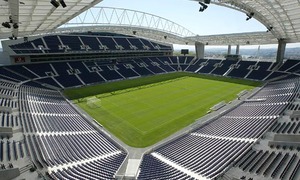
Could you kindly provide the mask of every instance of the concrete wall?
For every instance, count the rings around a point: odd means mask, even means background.
[[[8,137],[11,138],[13,135],[13,129],[10,127],[0,127],[0,136],[4,137]]]
[[[300,110],[297,110],[293,111],[293,112],[290,116],[290,118],[295,118],[300,117]]]
[[[275,134],[274,139],[274,141],[279,141],[292,142],[296,142],[300,143],[300,135],[288,134],[287,135],[283,134]]]
[[[10,169],[0,169],[0,179],[3,180],[10,180],[19,176],[20,175],[20,171],[19,168],[12,168]]]
[[[196,42],[195,44],[196,56],[198,58],[204,59],[202,58],[204,58],[205,46],[205,45],[199,42]]]
[[[9,65],[10,63],[10,59],[8,55],[9,54],[4,53],[6,52],[1,52],[0,50],[0,66],[5,65]]]
[[[286,46],[286,42],[283,40],[278,40],[278,46],[277,53],[276,62],[280,64],[281,64],[284,58]]]

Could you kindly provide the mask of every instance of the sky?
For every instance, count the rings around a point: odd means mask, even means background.
[[[199,12],[200,5],[197,1],[189,0],[104,0],[98,4],[98,6],[107,7],[113,7],[129,9],[141,11],[156,15],[165,18],[174,22],[186,28],[192,32],[198,35],[207,35],[222,34],[239,33],[246,32],[265,31],[268,29],[254,18],[253,18],[246,22],[247,15],[243,13],[232,9],[212,4],[209,4],[207,9],[203,12]],[[277,45],[263,45],[259,48],[277,48]],[[245,46],[240,48],[257,49],[259,45],[253,46]],[[174,48],[179,49],[185,48],[185,46],[179,45],[175,45]],[[214,46],[208,46],[211,48],[220,48],[220,46],[212,47]],[[189,46],[188,49],[194,49],[194,46]]]
[[[190,30],[192,32],[199,35],[225,34],[232,33],[248,32],[259,31],[266,31],[266,27],[265,27],[260,23],[253,18],[252,20],[246,21],[247,16],[243,13],[227,8],[210,4],[209,4],[207,9],[203,12],[199,12],[200,6],[197,1],[187,0],[104,0],[97,5],[107,7],[116,7],[137,10],[160,16],[179,24]]]

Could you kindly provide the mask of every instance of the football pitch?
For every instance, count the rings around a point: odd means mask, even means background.
[[[241,83],[231,82],[193,76],[183,76],[148,84],[109,92],[95,94],[89,97],[94,97],[94,101],[87,101],[88,98],[82,98],[76,101],[79,106],[83,109],[107,129],[128,145],[135,147],[147,147],[161,140],[192,123],[197,119],[206,114],[210,107],[222,101],[230,101],[236,98],[236,94],[243,90],[255,87],[259,83]],[[142,77],[137,81],[142,81]]]

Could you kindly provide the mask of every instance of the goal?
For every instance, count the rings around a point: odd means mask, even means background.
[[[98,98],[94,96],[92,97],[87,98],[87,103],[86,101],[87,105],[88,106],[91,108],[100,108],[101,106],[101,99],[98,99]]]

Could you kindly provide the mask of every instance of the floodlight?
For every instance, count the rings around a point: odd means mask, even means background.
[[[266,32],[268,32],[272,31],[273,27],[271,25],[269,28],[268,27]]]
[[[17,23],[14,23],[13,26],[14,29],[18,29],[18,27],[19,27]]]
[[[205,4],[201,2],[198,3],[203,7],[200,7],[199,12],[203,12],[206,8],[207,9],[208,6]]]
[[[65,0],[59,0],[59,1],[63,8],[67,7],[67,6],[64,1]]]
[[[9,23],[13,23],[12,16],[9,16]]]
[[[51,0],[50,2],[56,9],[59,5],[59,2],[58,2],[55,0]]]
[[[252,11],[250,14],[246,14],[247,16],[246,21],[250,20],[254,15],[254,13]]]
[[[11,28],[11,24],[10,26],[9,22],[4,22],[3,21],[2,26],[6,28]]]

